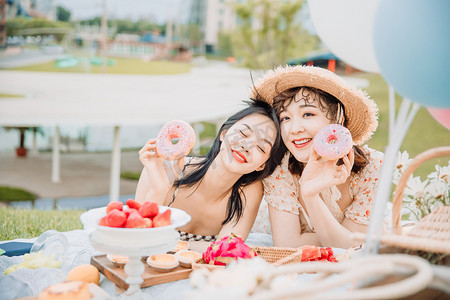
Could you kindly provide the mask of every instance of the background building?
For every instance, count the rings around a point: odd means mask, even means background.
[[[6,13],[6,18],[9,19],[22,16],[27,17],[39,17],[44,18],[48,20],[55,21],[56,19],[56,5],[53,0],[6,0],[6,7],[5,5]]]
[[[194,24],[198,26],[202,34],[204,43],[202,51],[209,53],[213,53],[217,49],[218,43],[218,35],[220,31],[230,30],[234,28],[236,24],[236,17],[228,1],[222,0],[192,0],[191,2],[190,13],[188,21],[190,24]]]

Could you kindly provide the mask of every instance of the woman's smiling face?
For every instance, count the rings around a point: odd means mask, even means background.
[[[326,112],[321,109],[318,96],[313,94],[308,90],[300,89],[293,99],[280,113],[280,124],[282,140],[288,149],[299,162],[307,162],[309,157],[314,137],[319,130],[331,123],[331,121],[326,117]]]
[[[270,155],[271,149],[275,142],[277,131],[276,127],[273,121],[266,116],[259,114],[253,114],[241,119],[228,129],[222,139],[221,152],[223,159],[224,165],[228,167],[230,171],[242,174],[247,174],[263,168]]]

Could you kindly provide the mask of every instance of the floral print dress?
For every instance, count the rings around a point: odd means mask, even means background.
[[[335,218],[340,224],[346,217],[359,224],[368,225],[371,212],[379,180],[384,154],[366,146],[365,149],[369,154],[369,163],[360,171],[356,174],[352,174],[349,189],[349,194],[353,201],[343,212],[336,203],[341,198],[341,194],[337,187],[335,186],[321,193],[321,197]],[[299,182],[299,176],[291,174],[288,168],[288,164],[290,152],[283,159],[281,165],[276,168],[272,175],[263,180],[264,190],[264,199],[259,212],[252,231],[270,233],[270,227],[266,203],[279,210],[286,211],[299,216],[302,232],[314,232],[309,220],[309,218],[304,209],[298,200],[300,187]]]

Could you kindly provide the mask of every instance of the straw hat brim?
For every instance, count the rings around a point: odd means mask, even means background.
[[[362,144],[368,140],[376,129],[378,125],[378,108],[374,101],[363,91],[353,86],[331,71],[322,68],[310,66],[282,66],[266,73],[261,79],[257,80],[251,92],[251,97],[254,98],[258,95],[272,106],[274,98],[282,92],[291,88],[304,86],[311,87],[325,91],[340,100],[344,107],[347,120],[347,127],[351,133],[353,140],[356,145]]]

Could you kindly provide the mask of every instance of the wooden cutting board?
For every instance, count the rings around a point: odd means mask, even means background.
[[[145,269],[141,276],[144,280],[140,287],[145,287],[179,280],[188,278],[193,269],[190,268],[186,268],[179,266],[167,273],[163,273],[156,271],[151,267],[147,263],[143,262]],[[127,275],[122,267],[117,267],[110,261],[106,257],[106,255],[91,256],[91,264],[99,269],[102,274],[114,283],[118,287],[124,290],[128,289],[128,285],[125,281],[127,277]]]

